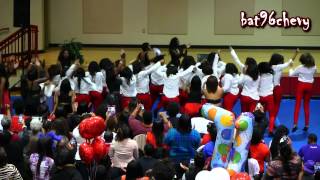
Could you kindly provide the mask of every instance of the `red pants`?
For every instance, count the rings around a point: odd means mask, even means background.
[[[123,109],[127,108],[132,99],[133,98],[129,97],[121,96],[121,105],[122,109]]]
[[[5,115],[9,115],[7,113],[7,111],[8,113],[7,108],[10,108],[10,94],[8,90],[6,88],[3,92],[2,97],[2,102],[1,113]]]
[[[79,104],[85,102],[89,107],[91,100],[90,95],[86,94],[77,94],[76,97],[75,102],[77,102]]]
[[[258,102],[259,101],[255,100],[248,96],[245,96],[241,95],[240,97],[241,107],[241,111],[244,112],[252,112],[254,111],[256,106]]]
[[[89,92],[91,99],[92,104],[93,103],[95,111],[99,106],[100,106],[104,99],[102,93],[95,91],[90,91],[90,94]]]
[[[151,97],[149,93],[141,94],[142,93],[138,94],[137,93],[137,98],[141,104],[142,103],[144,105],[144,109],[147,111],[151,111],[152,106],[152,102]]]
[[[309,126],[310,108],[310,101],[313,85],[312,83],[307,83],[298,81],[296,95],[296,101],[294,115],[294,124],[297,125],[298,121],[299,114],[302,97],[304,99],[304,103],[305,121],[305,126]]]
[[[282,88],[279,84],[278,86],[275,86],[273,91],[274,105],[274,112],[275,118],[277,117],[280,107],[282,96]]]
[[[183,112],[191,117],[195,117],[199,115],[200,110],[202,106],[202,104],[200,103],[186,103],[183,108]]]
[[[264,106],[265,112],[269,111],[269,132],[272,132],[274,127],[275,117],[274,100],[274,99],[273,95],[269,95],[269,96],[262,97],[261,95],[260,99],[260,103]]]
[[[179,104],[180,102],[179,97],[169,98],[164,95],[161,97],[161,103],[158,103],[162,105],[162,107],[166,108],[169,103],[171,102],[175,102]]]
[[[223,103],[223,107],[227,110],[232,112],[233,110],[233,108],[236,102],[237,102],[238,96],[231,93],[226,93],[224,96]]]
[[[161,94],[162,94],[163,90],[163,85],[157,86],[159,85],[153,85],[151,82],[149,87],[150,89],[151,98],[152,102],[152,105]]]

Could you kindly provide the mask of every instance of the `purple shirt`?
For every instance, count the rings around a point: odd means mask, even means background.
[[[299,155],[303,160],[305,162],[309,160],[313,160],[315,163],[320,162],[320,146],[316,144],[308,144],[304,146],[299,150]]]
[[[130,127],[132,131],[133,136],[135,136],[139,134],[146,134],[146,133],[151,131],[152,129],[152,127],[150,126],[148,127],[138,120],[137,119],[136,120],[134,116],[130,116],[128,122]]]
[[[37,167],[39,156],[40,155],[36,153],[32,153],[29,160],[30,164],[30,168],[32,172],[34,180],[49,180],[50,178],[50,173],[51,169],[54,164],[54,160],[52,158],[44,156],[42,160],[40,166],[39,173],[37,173]]]

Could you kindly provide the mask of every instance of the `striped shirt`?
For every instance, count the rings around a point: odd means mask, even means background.
[[[294,180],[298,179],[299,174],[302,170],[302,162],[300,158],[296,153],[289,162],[290,174],[286,172],[285,171],[284,166],[281,160],[275,160],[270,162],[267,168],[267,176],[274,179],[275,180]]]
[[[6,165],[0,168],[0,179],[3,180],[22,180],[22,178],[19,172],[13,164],[6,164]]]

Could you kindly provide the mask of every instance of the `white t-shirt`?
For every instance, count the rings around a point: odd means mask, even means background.
[[[259,164],[257,160],[253,158],[249,158],[248,161],[248,165],[249,175],[251,179],[251,180],[255,180],[254,179],[253,177],[256,175],[260,175],[259,174],[260,169]]]
[[[314,74],[315,74],[317,70],[316,66],[308,68],[302,65],[298,66],[295,70],[290,69],[289,74],[289,76],[298,76],[298,81],[308,83],[313,83],[314,81]]]
[[[239,82],[239,75],[234,75],[234,76],[230,74],[225,74],[221,80],[222,86],[223,91],[226,93],[230,93],[234,95],[238,95],[239,91],[239,86],[238,88]]]
[[[264,97],[268,96],[273,94],[274,85],[273,81],[274,79],[273,74],[267,73],[265,74],[261,74],[260,77],[259,90],[258,90],[259,92],[259,96]]]
[[[274,86],[276,86],[280,85],[280,82],[282,74],[283,69],[287,68],[290,64],[292,61],[292,59],[289,60],[289,61],[283,64],[273,65],[272,66],[273,72],[274,70],[273,78]]]

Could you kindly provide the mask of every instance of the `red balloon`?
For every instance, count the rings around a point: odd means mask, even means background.
[[[95,137],[99,136],[104,132],[106,127],[104,119],[99,116],[95,116],[90,118],[90,123],[89,127],[90,125],[89,133]]]
[[[107,152],[107,145],[106,145],[104,140],[100,137],[96,137],[98,138],[95,138],[92,144],[92,145],[94,152],[94,157],[96,161],[98,161],[102,159],[102,158],[106,156]]]
[[[86,139],[90,139],[94,137],[90,132],[90,125],[91,123],[89,118],[87,118],[83,120],[79,125],[79,132],[82,137]]]
[[[79,148],[79,154],[81,158],[81,160],[85,162],[87,164],[91,164],[94,159],[94,150],[91,144],[84,142],[86,143],[82,143]]]
[[[242,172],[238,173],[232,176],[231,180],[250,180],[250,176],[246,173],[245,172]]]

